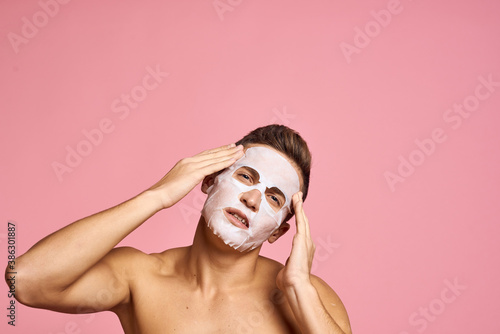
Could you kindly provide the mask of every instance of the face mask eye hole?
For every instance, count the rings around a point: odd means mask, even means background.
[[[279,211],[284,205],[286,200],[286,198],[282,191],[278,188],[277,187],[273,187],[271,188],[267,188],[266,191],[266,196],[267,200],[270,205],[275,211]]]
[[[241,181],[246,184],[256,184],[260,182],[260,176],[258,172],[254,169],[250,167],[246,166],[243,166],[239,168],[234,172],[233,177],[240,181]]]
[[[278,212],[283,206],[284,201],[279,196],[272,193],[268,193],[267,195],[266,193],[266,199],[269,205],[273,210],[274,212]]]
[[[252,177],[246,173],[242,172],[238,172],[236,176],[237,180],[245,184],[252,184]]]

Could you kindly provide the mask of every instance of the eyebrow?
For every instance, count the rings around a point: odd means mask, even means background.
[[[273,188],[268,188],[277,195],[282,197],[282,198],[286,200],[286,196],[284,194],[280,189],[276,187],[271,187]]]

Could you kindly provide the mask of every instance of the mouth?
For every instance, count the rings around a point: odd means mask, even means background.
[[[249,223],[248,219],[245,214],[244,214],[239,210],[232,208],[229,207],[224,209],[224,214],[229,221],[234,225],[239,228],[248,229],[249,227]]]

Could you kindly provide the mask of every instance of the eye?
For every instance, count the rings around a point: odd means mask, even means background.
[[[244,179],[248,181],[251,181],[252,180],[250,176],[247,174],[243,173],[239,173],[238,175],[239,177]]]
[[[278,198],[276,196],[272,195],[268,196],[270,197],[272,201],[273,201],[279,206],[280,206],[280,202]]]

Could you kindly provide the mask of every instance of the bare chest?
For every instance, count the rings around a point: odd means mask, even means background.
[[[261,333],[298,333],[294,318],[285,300],[276,288],[258,289],[235,293],[218,293],[209,297],[184,285],[173,282],[157,281],[149,281],[147,286],[134,289],[131,302],[127,311],[118,314],[126,334],[171,333],[238,333],[242,334]]]

